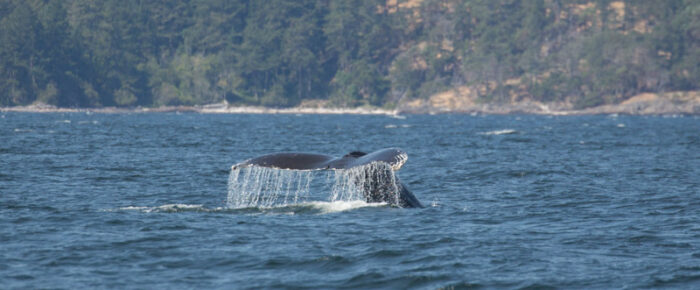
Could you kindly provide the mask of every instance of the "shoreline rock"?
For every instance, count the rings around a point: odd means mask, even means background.
[[[343,114],[366,115],[396,115],[400,112],[396,110],[389,110],[378,108],[356,107],[358,108],[330,108],[320,107],[316,108],[308,107],[276,108],[253,106],[229,106],[225,104],[216,104],[200,106],[166,106],[150,108],[146,107],[127,108],[111,107],[85,108],[64,108],[40,103],[26,106],[4,107],[0,107],[0,112],[17,112],[40,113],[64,113],[85,112],[111,114],[114,113],[166,113],[171,112],[213,114]]]
[[[424,114],[458,113],[473,114],[525,114],[548,115],[587,115],[610,114],[643,115],[658,115],[677,114],[700,115],[700,91],[682,92],[671,92],[660,94],[645,93],[637,95],[618,104],[610,104],[576,110],[570,102],[555,102],[545,103],[529,100],[512,101],[507,103],[478,103],[476,97],[472,94],[463,94],[453,91],[434,95],[424,100],[413,100],[398,107],[401,113]]]
[[[648,93],[635,96],[619,104],[605,105],[582,109],[573,109],[571,104],[562,102],[544,103],[526,100],[504,104],[484,103],[480,104],[473,101],[453,100],[414,100],[410,103],[401,105],[398,109],[390,110],[372,107],[342,108],[336,108],[320,106],[303,106],[288,108],[275,108],[255,106],[232,106],[226,103],[213,104],[201,106],[167,106],[151,108],[144,107],[128,108],[109,107],[93,108],[65,108],[39,103],[27,106],[5,107],[0,107],[0,112],[23,112],[42,113],[65,112],[118,113],[150,113],[187,112],[209,114],[341,114],[364,115],[384,115],[395,116],[401,114],[495,114],[499,115],[512,114],[561,115],[587,115],[610,114],[643,115],[666,115],[675,114],[700,115],[700,92],[670,92],[663,94],[652,94]]]
[[[491,114],[496,115],[519,114],[548,115],[590,115],[613,114],[636,115],[660,115],[675,114],[700,115],[700,103],[694,104],[690,103],[676,104],[664,101],[654,101],[652,102],[641,102],[630,104],[605,105],[582,109],[570,109],[566,108],[562,109],[560,104],[546,104],[529,102],[513,104],[480,104],[468,107],[456,109],[434,108],[429,107],[419,108],[405,108],[399,111],[400,113],[413,114]]]

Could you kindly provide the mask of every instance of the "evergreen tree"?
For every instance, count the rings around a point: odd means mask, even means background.
[[[506,102],[519,98],[547,101],[568,101],[580,107],[619,102],[638,93],[699,90],[700,83],[700,4],[697,0],[637,1],[583,0],[434,0],[412,1],[360,0],[339,1],[319,0],[281,0],[263,1],[229,0],[0,0],[0,106],[24,105],[40,102],[66,107],[86,106],[189,105],[204,104],[226,100],[234,103],[274,106],[293,106],[305,99],[323,99],[340,106],[391,105],[413,98],[424,98],[456,87],[467,86],[484,101]]]

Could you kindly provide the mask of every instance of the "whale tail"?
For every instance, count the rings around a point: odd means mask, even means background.
[[[354,151],[338,158],[323,154],[303,153],[278,153],[266,155],[250,159],[232,166],[233,170],[254,166],[290,170],[348,170],[352,175],[355,184],[361,191],[367,202],[384,202],[401,207],[423,207],[419,201],[405,185],[400,182],[394,172],[400,169],[407,160],[407,154],[398,148],[388,148],[369,153]]]
[[[391,165],[383,162],[376,162],[365,166],[359,167],[360,174],[354,174],[355,182],[359,186],[362,193],[365,197],[367,202],[384,202],[402,207],[424,207],[412,193],[399,179],[394,173]]]
[[[424,207],[411,191],[402,183],[400,182],[398,183],[399,187],[399,202],[398,206],[403,207],[407,207],[422,208]]]

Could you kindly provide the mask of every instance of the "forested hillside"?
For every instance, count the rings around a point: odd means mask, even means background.
[[[66,107],[189,105],[226,101],[230,103],[286,107],[309,99],[326,100],[333,106],[389,106],[456,88],[470,91],[484,102],[507,102],[520,97],[540,101],[568,101],[580,108],[617,102],[643,92],[689,91],[700,89],[700,0],[577,1],[573,0],[409,0],[358,1],[304,0],[0,0],[0,106],[24,105],[39,102]]]

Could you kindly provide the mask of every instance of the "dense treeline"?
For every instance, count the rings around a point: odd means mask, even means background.
[[[697,90],[700,85],[700,0],[637,0],[633,1],[577,0],[414,0],[348,1],[314,0],[0,0],[0,106],[30,104],[37,101],[60,106],[133,106],[206,104],[227,100],[234,103],[274,106],[293,106],[305,99],[327,100],[337,106],[378,105],[390,106],[402,101],[425,97],[453,88],[467,88],[487,103],[527,98],[543,101],[570,101],[581,107],[617,102],[640,92],[684,91]]]

